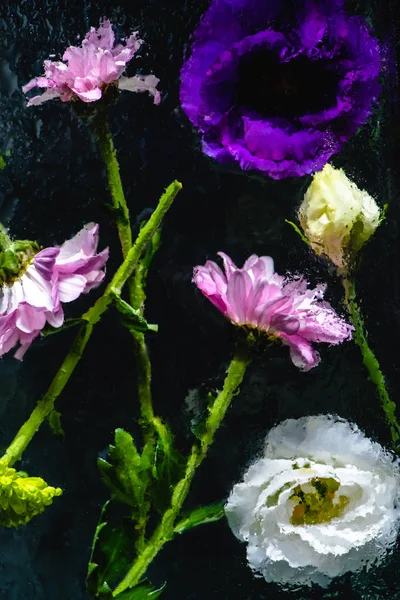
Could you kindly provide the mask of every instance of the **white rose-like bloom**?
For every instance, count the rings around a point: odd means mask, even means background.
[[[306,192],[298,213],[299,220],[305,234],[314,250],[319,254],[326,254],[338,268],[344,267],[349,252],[359,250],[375,231],[380,221],[380,210],[374,199],[364,190],[360,190],[355,183],[351,182],[342,169],[336,169],[327,163],[323,170],[315,174],[312,182]]]
[[[249,566],[268,581],[290,586],[318,584],[325,588],[333,577],[379,563],[396,541],[400,515],[400,477],[398,460],[377,443],[370,440],[354,425],[333,416],[313,416],[284,422],[271,430],[266,439],[265,455],[251,466],[245,474],[243,482],[234,486],[225,508],[229,524],[237,538],[247,542],[247,555]]]

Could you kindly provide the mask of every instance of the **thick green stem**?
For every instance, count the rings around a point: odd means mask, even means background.
[[[362,317],[361,311],[357,303],[355,287],[353,280],[348,277],[343,277],[343,284],[345,291],[345,300],[350,316],[353,325],[355,329],[354,339],[360,348],[363,358],[363,362],[369,373],[369,379],[375,384],[386,418],[391,434],[393,444],[397,447],[400,439],[400,426],[395,416],[396,405],[390,398],[387,390],[384,376],[382,372],[378,361],[368,342],[367,335],[364,329],[364,321]]]
[[[185,474],[175,487],[172,493],[171,504],[164,514],[160,523],[124,578],[113,592],[114,598],[128,588],[135,586],[145,573],[149,565],[163,547],[174,535],[174,526],[189,492],[195,474],[205,458],[209,448],[233,398],[237,393],[250,360],[248,349],[241,348],[236,354],[232,360],[227,373],[222,391],[218,395],[209,409],[209,415],[206,421],[204,430],[199,440],[193,446],[186,465]]]
[[[132,234],[130,222],[129,211],[126,202],[119,170],[119,164],[117,159],[112,137],[108,124],[107,115],[106,111],[100,111],[92,120],[95,135],[99,149],[107,170],[108,182],[112,200],[113,207],[124,259],[132,245]]]
[[[20,459],[22,454],[40,426],[53,409],[55,401],[61,393],[72,374],[81,357],[95,325],[111,303],[116,294],[120,294],[124,285],[130,277],[149,243],[182,186],[178,181],[174,181],[167,189],[160,199],[157,207],[149,220],[141,230],[134,244],[103,294],[95,303],[81,318],[86,322],[80,329],[74,341],[70,350],[44,396],[38,403],[28,420],[21,428],[9,446],[1,460],[10,466]]]

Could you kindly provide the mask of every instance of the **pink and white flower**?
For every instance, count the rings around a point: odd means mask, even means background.
[[[320,360],[319,354],[312,346],[312,342],[323,342],[337,344],[351,338],[352,327],[339,317],[329,303],[322,301],[326,285],[319,285],[314,289],[308,289],[306,280],[302,277],[285,278],[274,272],[274,263],[272,257],[252,255],[248,258],[242,268],[238,268],[226,254],[220,252],[225,272],[213,261],[207,261],[204,266],[195,266],[193,281],[206,297],[235,325],[251,327],[263,331],[273,339],[278,338],[285,344],[289,345],[291,358],[294,364],[302,370],[307,371],[316,366]]]
[[[33,79],[22,88],[24,94],[36,87],[45,88],[45,92],[29,99],[28,106],[39,104],[58,97],[64,103],[78,98],[87,103],[99,100],[109,84],[117,84],[119,89],[135,92],[147,92],[154,97],[154,103],[159,104],[162,97],[156,87],[160,80],[153,75],[139,75],[129,78],[122,76],[127,64],[134,56],[143,42],[138,36],[138,32],[133,32],[124,42],[114,45],[115,38],[111,22],[105,18],[98,29],[92,27],[79,47],[73,46],[68,47],[63,56],[63,62],[48,60],[44,61],[45,75]]]
[[[19,343],[15,357],[21,359],[31,344],[47,323],[54,327],[60,327],[64,321],[63,303],[70,302],[99,285],[105,276],[104,268],[109,255],[108,248],[96,254],[98,243],[98,225],[92,223],[87,225],[76,235],[60,247],[48,247],[34,255],[23,274],[11,283],[5,283],[0,289],[0,357]]]

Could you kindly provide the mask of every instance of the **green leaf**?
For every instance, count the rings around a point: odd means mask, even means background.
[[[308,239],[297,225],[293,222],[289,220],[285,219],[285,222],[292,226],[292,227],[302,240],[304,242],[308,245],[310,245],[310,241]]]
[[[61,414],[58,410],[53,409],[48,416],[48,422],[51,429],[55,437],[61,440],[65,440],[65,433],[62,426],[61,421]]]
[[[145,580],[129,590],[127,590],[116,596],[117,600],[155,600],[160,597],[162,593],[166,587],[165,583],[160,589],[155,589],[153,585],[147,580]]]
[[[128,519],[119,513],[121,509],[115,510],[111,501],[107,501],[103,506],[98,524],[94,536],[86,581],[87,591],[96,597],[104,598],[110,598],[111,587],[121,579],[129,567],[132,555],[134,531]]]
[[[115,306],[122,316],[121,320],[124,326],[131,330],[142,332],[150,330],[156,332],[158,331],[158,325],[154,324],[149,324],[146,320],[142,315],[139,309],[135,310],[131,305],[126,302],[117,294],[113,293],[113,297]]]
[[[224,507],[222,502],[202,507],[196,508],[187,516],[177,523],[174,529],[174,533],[181,534],[197,526],[218,521],[225,516]]]
[[[122,484],[118,478],[117,472],[115,466],[109,462],[102,458],[98,458],[97,465],[100,471],[103,482],[112,490],[113,496],[121,502],[130,506],[132,502],[132,499],[125,491]]]
[[[122,429],[116,429],[114,445],[109,445],[109,453],[108,460],[98,458],[98,466],[101,472],[103,480],[113,491],[117,499],[134,508],[134,516],[139,511],[144,501],[148,479],[145,473],[147,466],[138,451],[130,434]]]
[[[155,421],[158,437],[156,445],[156,450],[154,458],[154,463],[152,471],[153,479],[153,484],[151,494],[154,507],[162,514],[170,503],[172,489],[182,476],[185,468],[185,459],[174,446],[174,439],[171,431],[168,426],[162,423],[158,420]]]

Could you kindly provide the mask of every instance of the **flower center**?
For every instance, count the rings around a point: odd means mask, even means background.
[[[330,522],[333,519],[341,516],[350,501],[345,495],[335,496],[341,484],[336,480],[332,478],[323,478],[315,477],[305,484],[297,485],[294,489],[294,493],[290,496],[290,500],[296,502],[290,520],[291,524],[296,526],[305,525],[312,525]]]
[[[26,241],[17,241],[11,243],[9,247],[0,251],[0,286],[5,285],[11,286],[12,284],[24,274],[35,255],[39,252],[40,248],[36,242]]]
[[[239,66],[239,76],[236,88],[236,103],[248,109],[257,110],[261,115],[290,118],[317,113],[332,106],[336,103],[336,96],[340,77],[328,69],[328,61],[322,60],[311,60],[305,56],[299,56],[287,62],[280,62],[278,56],[269,50],[258,50],[242,57]]]

